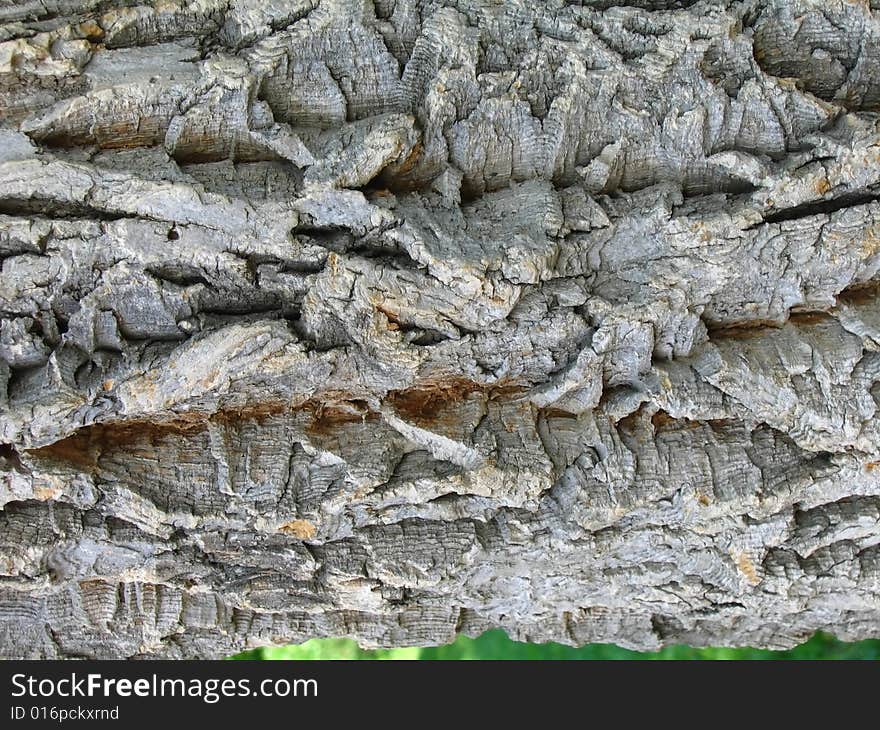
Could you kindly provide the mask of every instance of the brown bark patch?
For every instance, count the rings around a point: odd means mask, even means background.
[[[734,423],[734,419],[699,419],[677,418],[662,410],[658,410],[651,418],[651,422],[654,429],[655,433],[690,430],[706,427],[713,429],[723,428]]]
[[[390,391],[386,397],[386,401],[400,417],[419,426],[428,427],[449,420],[456,420],[456,408],[462,403],[473,397],[481,397],[487,399],[512,398],[526,390],[525,386],[508,382],[489,385],[482,384],[460,377],[452,377],[442,380],[436,379],[424,382],[407,389]]]
[[[803,311],[799,312],[792,312],[789,319],[790,323],[800,326],[810,326],[825,323],[832,319],[828,313],[817,311]]]
[[[294,537],[299,539],[306,540],[312,539],[315,535],[317,531],[316,526],[307,520],[297,519],[283,525],[278,528],[280,532]]]
[[[541,414],[547,419],[555,419],[576,420],[578,419],[578,415],[562,409],[553,407],[547,407],[540,410]]]
[[[783,326],[782,323],[768,319],[756,319],[752,320],[741,320],[708,327],[709,335],[714,339],[724,338],[731,339],[746,339],[759,336],[765,333],[768,328],[773,329],[779,329]]]
[[[736,565],[740,572],[751,585],[756,585],[760,582],[760,578],[752,561],[745,552],[740,552],[734,555],[734,559]]]
[[[182,415],[173,420],[158,422],[139,420],[110,423],[98,423],[83,427],[73,434],[46,446],[27,450],[31,456],[69,464],[84,470],[94,470],[101,455],[131,448],[144,443],[155,445],[168,437],[195,434],[204,431],[212,421],[230,425],[250,421],[259,421],[286,410],[287,406],[277,403],[262,403],[250,407],[234,410],[226,410],[211,414],[195,413]]]
[[[856,284],[846,288],[837,295],[837,299],[839,303],[851,305],[863,305],[868,304],[876,300],[880,294],[880,281],[870,281],[859,284]]]
[[[312,399],[303,404],[302,408],[312,412],[312,419],[305,429],[307,433],[320,436],[328,435],[345,424],[370,422],[378,420],[378,414],[370,409],[366,401],[359,399],[328,401],[320,401],[316,399]]]

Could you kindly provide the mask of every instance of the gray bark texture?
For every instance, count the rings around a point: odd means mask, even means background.
[[[612,642],[645,650],[672,644],[789,647],[821,629],[850,640],[880,633],[880,0],[582,0],[0,0],[0,655],[11,657],[218,657],[252,646],[347,635],[367,646],[438,644],[500,626],[520,641]]]

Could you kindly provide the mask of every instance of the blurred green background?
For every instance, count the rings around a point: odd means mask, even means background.
[[[501,629],[485,633],[476,639],[460,637],[452,644],[437,647],[361,650],[354,641],[346,639],[332,639],[312,640],[300,645],[272,648],[260,648],[237,655],[232,659],[339,659],[354,660],[363,659],[478,660],[483,659],[524,660],[657,659],[663,660],[692,659],[728,660],[733,659],[804,659],[808,660],[845,659],[880,659],[880,640],[876,639],[852,643],[842,642],[828,635],[819,633],[800,646],[786,651],[775,651],[746,648],[708,648],[700,649],[683,646],[668,647],[658,652],[634,652],[609,644],[597,644],[574,648],[553,643],[535,644],[512,641]]]

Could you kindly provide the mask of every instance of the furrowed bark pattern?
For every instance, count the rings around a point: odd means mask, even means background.
[[[773,0],[758,2],[402,0],[0,0],[0,654],[11,657],[215,657],[255,645],[348,635],[367,645],[437,644],[499,626],[518,639],[578,644],[599,640],[647,650],[674,643],[786,647],[821,629],[846,639],[880,636],[880,297],[880,5],[874,0]]]

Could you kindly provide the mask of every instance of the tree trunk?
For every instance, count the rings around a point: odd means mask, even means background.
[[[582,0],[142,0],[0,0],[0,309],[0,654],[10,657],[218,657],[252,646],[347,635],[367,646],[438,644],[500,626],[516,639],[654,649],[669,644],[789,647],[821,629],[848,640],[880,635],[880,135],[880,1]]]

